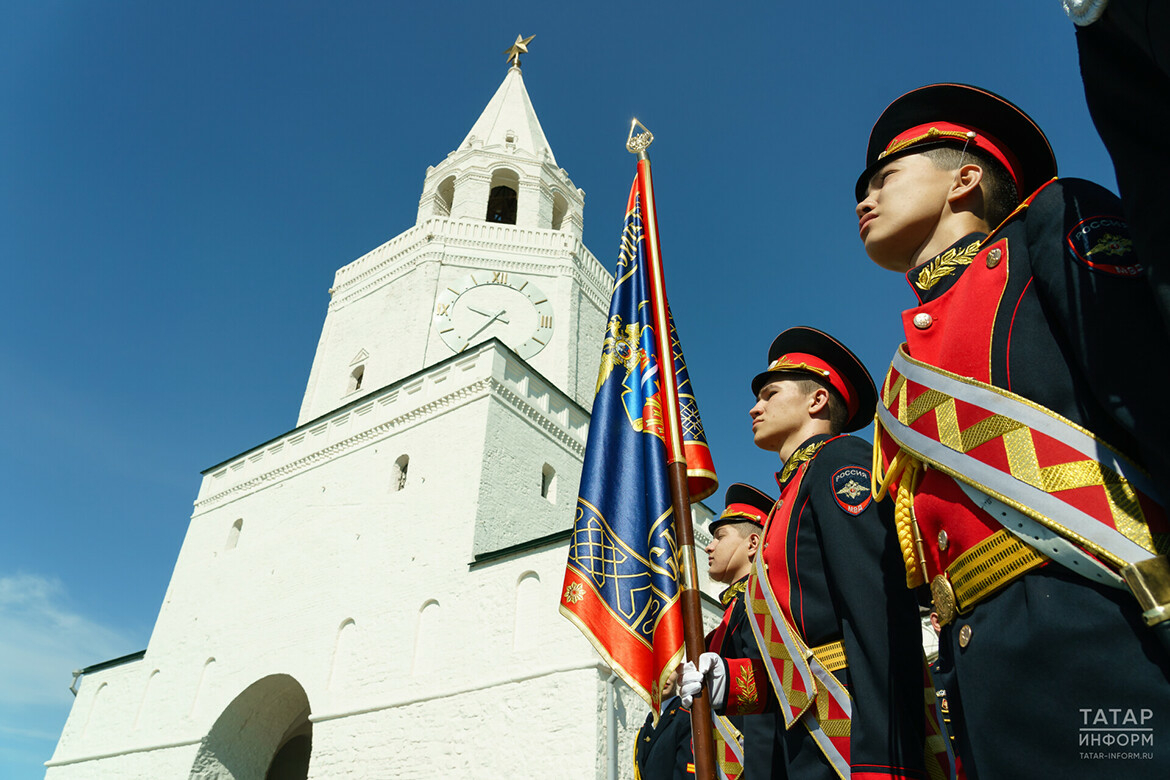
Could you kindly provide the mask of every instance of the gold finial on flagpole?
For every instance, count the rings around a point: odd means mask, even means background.
[[[639,154],[643,154],[653,141],[653,136],[651,132],[635,118],[632,121],[630,132],[627,141],[626,148],[630,153]],[[636,135],[634,132],[636,128],[641,128],[642,132]]]
[[[524,38],[520,35],[518,35],[513,45],[504,52],[509,62],[516,67],[520,67],[519,54],[528,52],[527,46],[535,37],[535,35]]]

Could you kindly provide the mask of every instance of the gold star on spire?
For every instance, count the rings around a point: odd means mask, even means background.
[[[519,54],[528,52],[527,45],[534,39],[535,35],[524,38],[520,35],[518,35],[515,42],[509,49],[504,52],[509,62],[513,63],[515,67],[520,67]]]

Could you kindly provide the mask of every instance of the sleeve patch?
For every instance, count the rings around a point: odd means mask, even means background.
[[[872,500],[871,489],[871,478],[869,470],[858,466],[848,466],[839,470],[832,476],[831,485],[835,500],[843,511],[856,516],[863,512],[868,506]]]
[[[1128,225],[1120,218],[1108,216],[1097,216],[1078,222],[1067,235],[1067,245],[1074,259],[1092,271],[1123,277],[1138,277],[1144,275],[1145,269],[1134,253]]]

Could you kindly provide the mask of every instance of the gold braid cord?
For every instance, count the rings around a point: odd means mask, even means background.
[[[891,462],[888,472],[882,472],[881,436],[882,430],[879,422],[875,419],[873,459],[873,499],[880,502],[894,485],[895,495],[895,528],[906,571],[907,587],[913,589],[926,583],[925,559],[921,537],[913,515],[913,494],[921,478],[924,465],[906,451],[900,449]]]
[[[907,459],[904,472],[898,484],[895,506],[895,524],[899,543],[906,569],[906,580],[908,588],[915,588],[925,583],[925,569],[921,538],[913,515],[913,495],[922,474],[922,463],[903,451],[899,454]]]
[[[975,136],[962,131],[941,130],[931,126],[925,133],[915,137],[890,143],[886,149],[878,155],[877,159],[880,160],[901,150],[920,143],[940,139],[967,140]]]

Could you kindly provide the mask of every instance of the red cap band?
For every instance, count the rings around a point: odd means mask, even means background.
[[[837,391],[845,402],[849,415],[852,416],[858,412],[858,396],[854,388],[844,377],[841,372],[819,357],[810,354],[793,352],[782,355],[771,363],[767,368],[767,372],[791,371],[804,371],[822,377]]]
[[[726,520],[737,517],[742,517],[746,520],[757,523],[762,526],[766,519],[766,513],[762,512],[759,508],[749,504],[737,503],[730,503],[720,516],[719,520]]]
[[[952,140],[956,142],[967,142],[991,155],[1003,165],[1011,177],[1018,190],[1020,189],[1019,162],[1007,147],[993,137],[978,129],[948,122],[932,122],[911,127],[894,137],[879,156],[878,160],[912,146],[942,140]],[[974,133],[973,138],[968,135]]]

